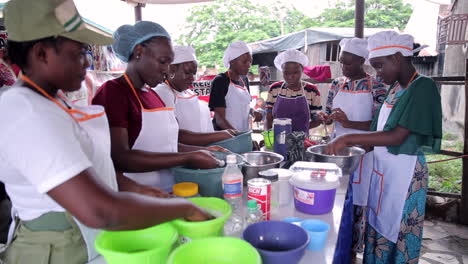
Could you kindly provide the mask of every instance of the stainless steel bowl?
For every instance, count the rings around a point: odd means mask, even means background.
[[[245,163],[242,167],[242,171],[244,176],[244,185],[249,180],[258,177],[258,172],[269,169],[274,168],[279,168],[280,164],[284,159],[282,155],[272,152],[257,151],[248,152],[243,154],[242,155],[249,164]]]
[[[312,146],[308,148],[306,152],[306,156],[309,161],[318,162],[334,163],[342,169],[343,175],[352,173],[358,165],[362,156],[365,154],[365,150],[359,147],[349,147],[344,149],[337,155],[330,155],[324,154],[324,152],[326,145],[315,145],[317,146]]]

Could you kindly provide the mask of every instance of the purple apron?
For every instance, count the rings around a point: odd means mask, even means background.
[[[290,118],[292,121],[292,131],[302,131],[309,135],[310,119],[310,112],[307,100],[304,94],[304,88],[303,90],[303,95],[295,98],[289,98],[281,96],[279,92],[277,98],[272,110],[273,118]],[[283,89],[284,83],[283,84],[280,89]]]

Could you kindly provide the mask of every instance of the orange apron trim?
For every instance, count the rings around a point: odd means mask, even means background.
[[[139,97],[133,84],[126,73],[125,72],[123,76],[131,88],[141,107],[142,111],[147,112],[166,111],[171,111],[175,109],[173,108],[169,108],[165,107],[150,109],[146,109],[143,105]]]
[[[94,118],[103,116],[106,112],[102,112],[97,114],[88,114],[78,110],[74,109],[69,109],[64,106],[56,99],[51,96],[46,92],[38,85],[28,77],[25,75],[21,75],[20,78],[25,82],[30,85],[43,95],[52,101],[56,104],[63,110],[69,114],[74,119],[79,122],[81,122],[89,120]],[[84,116],[80,118],[75,116],[75,114],[80,115]]]
[[[376,215],[379,215],[380,210],[381,206],[381,202],[382,198],[384,181],[384,174],[381,173],[374,169],[373,171],[379,176],[381,177],[380,182],[380,191],[378,205]]]

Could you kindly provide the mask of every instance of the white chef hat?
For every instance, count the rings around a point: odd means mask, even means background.
[[[345,38],[341,40],[339,44],[342,52],[344,51],[366,59],[367,59],[369,53],[367,48],[368,44],[367,40],[358,38]]]
[[[170,64],[178,64],[186,62],[190,62],[192,61],[197,62],[197,60],[194,48],[190,46],[174,46],[174,59],[172,63]]]
[[[230,67],[230,62],[235,59],[246,53],[248,53],[252,54],[251,48],[243,41],[237,41],[231,43],[224,52],[223,61],[225,67],[228,68]]]
[[[400,34],[394,31],[383,31],[375,34],[369,37],[368,41],[369,59],[372,58],[392,55],[400,52],[404,57],[413,56],[413,53],[420,49],[413,50],[414,39],[411,35],[407,34]]]
[[[295,62],[301,64],[303,67],[308,65],[309,62],[308,57],[301,52],[295,49],[289,49],[285,51],[276,56],[274,63],[276,67],[279,71],[282,71],[282,67],[285,63],[290,62]]]

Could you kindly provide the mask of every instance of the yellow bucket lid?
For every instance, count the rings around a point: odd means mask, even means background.
[[[181,183],[175,184],[173,187],[173,192],[176,196],[183,197],[190,197],[195,195],[198,194],[198,184],[190,182],[183,182]]]

